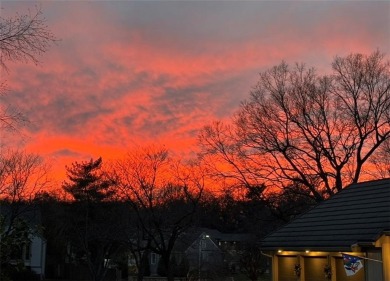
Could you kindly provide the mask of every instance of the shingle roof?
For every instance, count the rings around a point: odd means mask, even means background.
[[[312,250],[345,251],[350,250],[352,245],[361,242],[374,242],[386,231],[390,231],[390,179],[379,180],[359,183],[350,185],[329,199],[323,202],[278,230],[265,237],[262,243],[262,249],[267,250],[274,250],[278,249],[289,250],[299,250],[308,249]]]

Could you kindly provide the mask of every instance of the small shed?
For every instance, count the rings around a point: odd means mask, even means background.
[[[272,281],[278,281],[296,280],[303,281],[319,281],[323,280],[342,281],[390,281],[390,179],[384,179],[353,184],[338,193],[269,235],[262,240],[261,247],[264,254],[272,258]],[[355,259],[360,263],[360,267],[349,274],[348,257]]]

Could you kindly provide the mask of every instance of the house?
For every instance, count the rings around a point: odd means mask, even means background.
[[[35,233],[30,235],[29,240],[31,241],[30,244],[25,246],[23,250],[23,257],[24,265],[40,276],[41,279],[44,279],[45,274],[46,252],[46,247],[47,245],[46,240],[39,234]]]
[[[217,238],[217,231],[207,230],[200,230],[193,233],[196,235],[191,235],[193,239],[191,243],[185,244],[183,245],[182,249],[181,249],[188,261],[189,269],[195,276],[203,276],[216,275],[224,270],[224,254],[222,250],[218,245]],[[177,247],[177,251],[180,252],[179,247]]]
[[[41,213],[39,208],[26,205],[21,205],[13,206],[2,203],[0,210],[1,220],[0,230],[2,230],[1,237],[7,240],[9,252],[7,253],[1,253],[6,255],[7,263],[12,266],[22,263],[26,267],[43,279],[45,275],[46,253],[46,239],[41,235],[39,230],[41,226]]]
[[[173,248],[171,259],[174,259],[176,269],[175,276],[184,276],[197,277],[220,273],[223,268],[224,262],[224,255],[216,239],[216,234],[220,235],[219,231],[207,229],[197,229],[184,234],[176,241],[174,249]],[[151,252],[149,257],[150,271],[151,276],[158,276],[158,266],[160,259],[159,255],[153,252]]]
[[[272,258],[272,269],[273,281],[299,280],[304,281],[314,280],[351,281],[390,281],[390,179],[379,180],[352,184],[329,199],[321,203],[278,230],[265,237],[261,243],[262,252]],[[348,259],[352,259],[356,262],[354,267],[349,267]],[[343,254],[346,259],[346,267],[343,258]]]
[[[210,278],[219,277],[225,274],[235,273],[239,271],[239,253],[244,247],[248,243],[254,240],[253,234],[246,234],[222,233],[215,229],[201,228],[197,228],[187,232],[180,237],[176,242],[172,255],[176,265],[176,276],[185,276],[193,278]],[[150,271],[151,276],[158,276],[158,264],[161,257],[155,253],[151,252],[149,257]]]

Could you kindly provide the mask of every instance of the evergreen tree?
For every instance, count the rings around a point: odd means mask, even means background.
[[[66,192],[72,195],[75,200],[77,201],[100,202],[106,199],[111,198],[114,193],[112,189],[113,182],[107,178],[105,174],[102,170],[102,158],[98,158],[96,161],[92,159],[87,162],[77,163],[79,162],[74,162],[71,167],[66,167],[68,177],[69,181],[63,183],[63,187]]]
[[[123,246],[125,239],[126,215],[122,210],[120,205],[112,200],[114,192],[113,188],[114,182],[108,178],[102,168],[102,159],[98,157],[97,161],[92,159],[88,162],[74,162],[71,167],[67,167],[68,182],[64,182],[63,187],[65,191],[72,195],[76,201],[68,206],[67,234],[72,244],[72,250],[76,257],[75,262],[80,265],[87,264],[91,281],[103,281],[109,268],[107,261],[114,259],[124,250]]]

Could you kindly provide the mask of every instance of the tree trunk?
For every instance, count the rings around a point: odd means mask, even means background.
[[[166,275],[167,281],[174,281],[174,273],[171,266],[170,259],[170,254],[167,254],[164,258],[164,264],[166,272]]]

